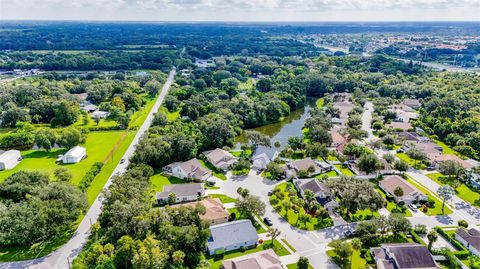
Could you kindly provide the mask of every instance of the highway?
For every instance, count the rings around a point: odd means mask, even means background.
[[[100,193],[88,211],[75,232],[72,238],[63,246],[54,252],[44,257],[32,260],[6,263],[1,263],[0,268],[11,269],[29,268],[34,269],[62,269],[69,268],[73,260],[80,252],[83,246],[88,239],[91,225],[96,222],[101,212],[102,200],[102,193]],[[173,68],[168,77],[156,101],[142,125],[139,129],[132,142],[123,156],[126,162],[118,164],[102,189],[105,190],[111,185],[113,176],[125,172],[129,163],[129,159],[133,156],[135,149],[141,138],[148,130],[153,120],[155,114],[158,110],[168,92],[176,74],[176,69]]]

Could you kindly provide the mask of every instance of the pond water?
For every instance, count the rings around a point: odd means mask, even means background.
[[[288,138],[293,136],[302,137],[302,130],[305,120],[310,116],[309,112],[315,104],[315,100],[309,100],[305,106],[305,107],[291,112],[288,116],[284,117],[282,121],[250,129],[248,130],[253,130],[258,131],[263,134],[271,138],[272,146],[277,141],[279,141],[281,145],[280,150],[288,143]],[[236,137],[237,147],[241,143],[245,143],[249,140],[242,134]]]

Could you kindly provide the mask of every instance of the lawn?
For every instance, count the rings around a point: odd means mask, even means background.
[[[236,157],[241,157],[243,153],[246,156],[251,156],[252,154],[252,150],[250,149],[248,149],[244,151],[242,150],[234,150],[230,151],[231,154]]]
[[[168,111],[168,109],[167,108],[162,106],[159,111],[165,113],[168,121],[174,121],[178,118],[180,117],[180,113],[181,109],[180,108],[173,112]]]
[[[225,204],[226,203],[232,203],[236,202],[236,199],[233,198],[223,194],[210,194],[209,197],[212,198],[219,198],[221,202]]]
[[[86,116],[88,117],[88,123],[86,124],[84,124],[84,117],[86,117],[82,114],[80,114],[79,118],[74,124],[74,126],[79,127],[102,127],[107,128],[117,126],[119,126],[118,122],[117,122],[113,120],[105,119],[101,119],[98,124],[95,121],[90,115]]]
[[[331,170],[331,171],[317,175],[317,176],[314,177],[317,178],[321,178],[322,176],[327,175],[329,177],[337,177],[338,175],[338,174],[335,170]]]
[[[372,182],[372,184],[374,184],[376,188],[377,192],[379,192],[383,197],[387,203],[386,209],[390,212],[395,211],[393,210],[399,208],[396,203],[392,201],[388,201],[386,198],[386,193],[382,190],[380,189],[376,183]],[[411,217],[412,215],[412,213],[407,209],[403,214],[407,217]],[[398,213],[397,211],[396,213]]]
[[[462,183],[456,189],[457,196],[461,198],[463,200],[468,202],[472,204],[474,204],[475,200],[480,199],[480,194],[473,190],[469,188],[466,184]],[[451,183],[452,179],[440,173],[430,173],[432,174],[427,174],[428,177],[437,183],[441,185],[445,185],[446,184],[452,185]]]
[[[351,269],[362,269],[366,268],[366,260],[361,257],[360,255],[360,251],[356,250],[354,250],[352,255],[351,258]],[[333,250],[329,250],[328,249],[327,254],[334,262],[336,259],[336,255]]]
[[[210,163],[211,162],[205,161],[200,159],[199,162],[206,168],[212,171],[213,175],[218,178],[222,180],[226,180],[227,179],[225,175]]]
[[[281,241],[289,247],[292,251],[296,252],[296,249],[285,239],[281,239]]]
[[[147,102],[145,106],[144,106],[139,110],[132,114],[128,127],[131,129],[135,129],[140,127],[144,122],[153,106],[154,105],[157,98],[153,98],[148,95],[144,95],[143,97]]]
[[[432,140],[443,149],[443,154],[449,154],[456,155],[460,157],[464,157],[462,155],[455,151],[447,145],[441,141],[437,140]]]
[[[213,256],[207,258],[212,267],[212,269],[219,269],[222,264],[222,261],[227,260],[254,253],[258,252],[272,248],[271,240],[268,240],[262,244],[260,244],[255,248],[250,249],[242,251],[238,250],[226,252],[223,257]],[[273,246],[273,249],[277,255],[282,256],[291,254],[275,239]]]
[[[249,79],[245,82],[240,83],[238,87],[241,90],[245,90],[252,89],[254,86],[254,82],[252,78],[247,78]]]
[[[73,173],[72,184],[77,185],[90,168],[95,162],[104,162],[114,147],[122,141],[122,136],[127,134],[125,131],[103,131],[99,132],[92,132],[87,135],[86,143],[82,146],[87,149],[87,158],[78,163],[65,165],[55,163],[58,155],[65,153],[66,149],[55,149],[49,152],[45,152],[44,150],[34,150],[22,151],[21,153],[24,158],[14,169],[8,170],[0,171],[0,182],[4,180],[9,176],[16,172],[23,170],[37,171],[49,174],[52,174],[55,169],[62,167],[68,168]],[[114,154],[114,159],[124,154]]]
[[[298,269],[296,262],[295,264],[291,264],[287,265],[287,269]],[[309,269],[313,269],[314,268],[310,265],[309,264]]]
[[[240,214],[237,208],[230,208],[226,210],[230,213],[229,214],[235,213],[236,217],[236,220],[247,219],[247,216]],[[254,221],[253,224],[257,232],[257,233],[261,234],[267,232],[263,227],[263,226],[256,221]]]
[[[282,205],[281,209],[278,213],[290,224],[295,227],[305,230],[314,230],[329,227],[333,225],[331,218],[324,219],[320,223],[318,218],[312,217],[309,222],[305,223],[300,222],[298,219],[301,214],[305,214],[305,210],[301,207],[299,213],[295,213],[292,209],[288,210],[288,213]],[[292,183],[283,183],[276,186],[280,191],[284,193],[284,198],[278,203],[280,204],[284,201],[290,201],[290,198],[286,189],[287,185]],[[271,198],[275,197],[272,194]],[[294,188],[293,186],[292,184],[292,188]]]
[[[433,200],[434,202],[435,200],[435,205],[433,208],[429,208],[427,212],[424,214],[429,215],[442,215],[442,209],[441,211],[442,205],[442,201],[440,201],[437,197],[432,195],[429,190],[415,181],[409,177],[407,177],[407,181],[420,191],[428,196],[428,198]],[[445,215],[449,215],[449,214],[453,213],[451,209],[449,207],[445,206]]]
[[[319,108],[323,108],[324,104],[324,98],[321,98],[317,99],[316,103],[316,107]]]
[[[408,165],[416,168],[422,170],[426,168],[426,165],[420,162],[421,161],[416,161],[412,159],[405,153],[397,153],[396,156],[400,159],[408,163]]]
[[[344,168],[342,165],[338,164],[335,165],[335,166],[343,175],[348,176],[353,176],[356,174],[353,171],[348,168]]]

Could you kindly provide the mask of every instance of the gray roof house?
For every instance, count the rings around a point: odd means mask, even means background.
[[[474,228],[472,228],[468,230],[463,228],[460,228],[456,231],[455,235],[455,239],[458,241],[467,248],[470,252],[478,257],[480,257],[480,231]]]
[[[403,243],[399,244],[383,244],[379,247],[372,248],[371,250],[376,262],[377,268],[382,269],[439,269],[439,267],[434,260],[431,254],[425,246],[414,243]]]
[[[275,148],[269,147],[259,146],[255,151],[251,159],[253,164],[252,168],[256,170],[264,170],[266,169],[268,164],[276,158],[277,158],[279,153],[278,152]]]
[[[256,245],[259,238],[257,233],[255,229],[250,220],[244,219],[212,226],[210,227],[210,231],[211,235],[207,243],[207,251],[209,255],[213,255],[220,251],[225,251],[225,252],[242,248],[248,248],[253,247]]]
[[[212,172],[206,168],[202,166],[202,164],[195,158],[194,158],[184,162],[178,162],[170,164],[164,167],[163,170],[166,174],[182,179],[192,179],[196,181],[204,181],[212,176]]]
[[[191,183],[187,184],[179,184],[165,185],[163,188],[163,192],[156,193],[156,200],[158,204],[165,204],[168,200],[170,193],[174,193],[176,197],[176,203],[184,202],[195,201],[199,198],[205,195],[205,191],[202,183]]]
[[[282,263],[279,256],[271,249],[268,249],[263,251],[250,254],[242,256],[228,260],[222,262],[224,269],[283,269]]]
[[[307,171],[309,177],[332,170],[332,166],[327,163],[314,160],[310,158],[303,158],[305,159],[295,160],[286,164],[285,171],[285,175],[287,179],[293,177],[297,177],[299,172],[302,171]],[[309,168],[315,170],[312,172],[308,172]]]
[[[206,159],[214,166],[218,169],[225,172],[226,171],[236,162],[237,162],[237,158],[235,157],[229,152],[225,150],[218,148],[215,149],[210,151],[207,151],[203,153]]]
[[[331,200],[331,190],[323,184],[320,180],[313,178],[309,179],[295,179],[293,182],[295,186],[299,192],[302,197],[304,197],[307,190],[309,190],[314,194],[315,194],[316,199],[319,203],[323,205],[327,203]]]

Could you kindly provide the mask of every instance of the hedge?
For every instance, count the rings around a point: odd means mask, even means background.
[[[453,238],[442,229],[439,227],[435,227],[435,230],[441,235],[457,249],[459,249],[458,251],[454,251],[452,252],[457,258],[461,259],[465,259],[469,257],[471,255],[469,250],[463,246],[463,245]]]
[[[90,169],[85,175],[82,179],[79,184],[79,188],[82,190],[86,190],[90,185],[93,180],[100,172],[103,166],[103,163],[99,162],[95,162]]]
[[[412,235],[412,240],[417,243],[426,246],[426,244],[414,230],[412,229],[410,232],[411,237]]]

